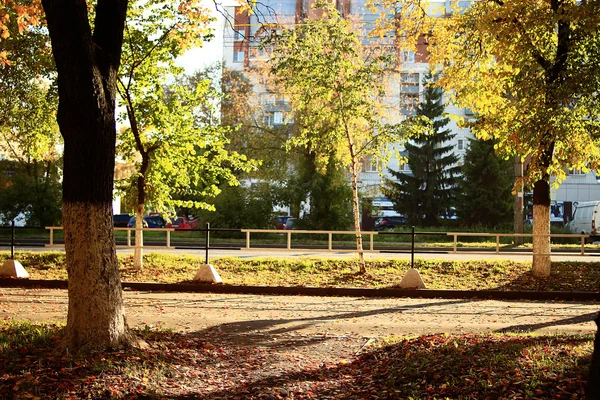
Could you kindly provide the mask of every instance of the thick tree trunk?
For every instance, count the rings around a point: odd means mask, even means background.
[[[550,276],[551,269],[550,250],[550,217],[550,187],[547,180],[539,180],[534,184],[533,199],[533,257],[532,272],[535,277],[546,277]]]
[[[140,272],[143,268],[143,218],[144,204],[138,204],[136,208],[135,240],[134,255],[134,268]]]
[[[352,179],[353,201],[353,205],[354,223],[356,235],[356,245],[357,251],[359,258],[360,269],[360,273],[366,273],[366,265],[363,248],[360,221],[360,213],[358,193],[358,160],[353,156],[352,163]]]
[[[64,345],[72,352],[110,349],[130,343],[130,338],[125,321],[119,270],[115,247],[112,214],[112,198],[116,133],[115,114],[116,75],[119,66],[127,1],[119,0],[98,0],[95,15],[95,28],[92,36],[85,0],[43,0],[58,76],[59,103],[58,121],[64,140],[63,217],[68,276],[69,303]]]
[[[600,315],[599,313],[595,320],[597,327],[597,331],[595,337],[593,354],[589,374],[588,384],[586,392],[586,398],[589,400],[595,400],[600,399]]]
[[[65,248],[67,259],[69,301],[65,345],[70,351],[115,348],[128,342],[127,327],[125,322],[120,277],[114,244],[112,224],[112,203],[94,204],[87,202],[73,202],[65,200],[63,204],[63,221],[65,237]]]

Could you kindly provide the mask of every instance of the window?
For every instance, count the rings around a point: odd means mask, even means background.
[[[269,126],[282,125],[284,124],[284,119],[283,112],[279,111],[274,111],[276,112],[270,112],[266,113],[265,119],[265,123]]]
[[[409,51],[405,50],[400,52],[400,58],[401,62],[406,63],[414,63],[415,61],[415,54],[413,51]]]
[[[242,62],[244,61],[244,57],[245,55],[244,51],[234,51],[234,55],[233,60],[235,62]]]
[[[464,148],[464,143],[463,139],[458,139],[458,143],[457,146],[458,150],[463,150]]]
[[[585,174],[581,168],[573,168],[568,170],[568,175],[585,175]]]
[[[375,160],[370,160],[368,167],[368,172],[376,172],[378,171],[378,167],[379,163]]]
[[[403,85],[419,85],[419,73],[401,73],[400,76],[401,82]]]
[[[419,89],[420,91],[419,83],[420,77],[419,73],[400,73],[400,106],[401,112],[405,115],[416,115],[416,107],[419,103]]]
[[[398,165],[398,171],[403,172],[409,172],[411,171],[408,162],[399,162]]]
[[[242,31],[234,30],[234,41],[242,41],[244,38],[244,33],[243,35]]]

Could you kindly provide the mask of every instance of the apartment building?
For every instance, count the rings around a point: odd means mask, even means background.
[[[223,32],[223,59],[225,67],[241,71],[250,71],[268,56],[259,49],[260,42],[266,33],[264,29],[278,29],[291,26],[316,15],[311,8],[314,0],[267,0],[259,3],[254,14],[240,13],[238,7],[232,6],[227,8],[227,12],[233,16],[233,24],[226,26]],[[393,35],[383,39],[383,44],[393,48],[400,69],[386,86],[388,90],[386,101],[397,108],[397,119],[415,114],[415,105],[422,99],[423,89],[423,78],[429,70],[427,46],[427,39],[421,36],[415,52],[397,48]],[[552,191],[552,201],[585,201],[593,199],[600,199],[600,188],[595,171],[585,174],[569,173],[559,189]],[[293,122],[285,98],[259,79],[254,82],[257,101],[264,114],[262,117],[266,124],[277,126]],[[386,168],[408,172],[408,166],[393,158],[385,167],[368,160],[364,161],[359,180],[363,191],[374,198],[381,196],[382,177],[379,171],[383,170],[383,177],[391,177]],[[362,33],[364,44],[368,45],[370,38],[366,35],[379,16],[379,12],[367,9],[365,0],[335,0],[338,11],[343,15],[357,21]],[[474,137],[468,128],[460,128],[452,118],[448,126],[455,135],[451,143],[461,165],[470,138]],[[429,8],[430,15],[442,18],[452,13],[451,0],[431,0]],[[473,117],[471,110],[456,107],[445,98],[447,114],[465,118]],[[475,0],[458,1],[458,11],[468,8]],[[396,144],[397,149],[402,153],[403,149],[402,144]]]

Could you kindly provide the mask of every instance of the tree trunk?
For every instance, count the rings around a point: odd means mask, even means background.
[[[137,200],[136,215],[135,236],[134,259],[134,268],[140,272],[143,268],[143,217],[145,205],[145,180],[149,163],[149,154],[143,150],[139,150],[142,157],[142,163],[140,171],[137,181]],[[137,133],[137,123],[135,130]],[[139,140],[140,144],[141,140]]]
[[[361,231],[360,218],[360,213],[358,193],[358,160],[353,156],[351,165],[352,171],[352,179],[353,201],[353,205],[354,223],[356,235],[356,246],[359,258],[360,269],[360,273],[366,273],[366,265],[363,248]]]
[[[550,250],[550,239],[548,235],[550,234],[550,186],[547,180],[543,179],[538,181],[534,184],[533,197],[533,259],[532,272],[535,277],[546,277],[550,276],[551,269]]]
[[[134,259],[134,268],[140,272],[143,268],[143,224],[144,204],[138,204],[136,208],[135,231],[135,236]]]
[[[125,321],[119,270],[115,247],[112,214],[112,199],[116,136],[115,109],[116,76],[120,60],[127,0],[98,0],[95,13],[95,27],[93,35],[89,24],[86,2],[78,0],[43,0],[58,76],[59,105],[57,118],[64,141],[63,220],[68,277],[69,305],[64,345],[71,353],[114,348],[130,343],[131,338]]]
[[[597,326],[597,331],[595,336],[593,353],[592,360],[590,367],[589,375],[588,384],[586,392],[586,398],[589,400],[595,400],[600,399],[600,314],[598,314],[595,321]]]
[[[516,188],[517,192],[514,197],[513,207],[514,217],[514,230],[515,234],[524,234],[524,216],[523,212],[524,206],[524,187],[523,183],[519,183]],[[523,164],[519,156],[514,156],[514,174],[515,180],[519,179],[523,177]],[[522,245],[525,239],[521,236],[514,236],[514,245]]]

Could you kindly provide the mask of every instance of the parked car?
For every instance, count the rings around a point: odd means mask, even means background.
[[[122,213],[120,214],[114,214],[113,217],[114,227],[127,227],[128,223],[131,218],[131,216],[127,213]]]
[[[143,226],[149,228],[165,228],[166,226],[166,222],[161,216],[153,215],[151,216],[144,216],[143,219]],[[131,217],[127,225],[129,227],[135,227],[136,220],[135,216]]]
[[[188,230],[193,229],[197,226],[198,219],[195,219],[191,220],[184,216],[179,216],[172,220],[172,222],[168,222],[166,225],[167,228],[173,228],[176,230]]]
[[[288,217],[285,224],[283,229],[285,230],[289,230],[296,229],[294,225],[295,218],[289,217]]]
[[[285,226],[288,219],[292,217],[290,216],[278,216],[276,222],[276,229],[285,229]]]
[[[395,217],[383,217],[377,220],[375,224],[374,230],[378,231],[381,230],[388,230],[400,227],[406,226],[407,222],[406,217],[400,216]]]

